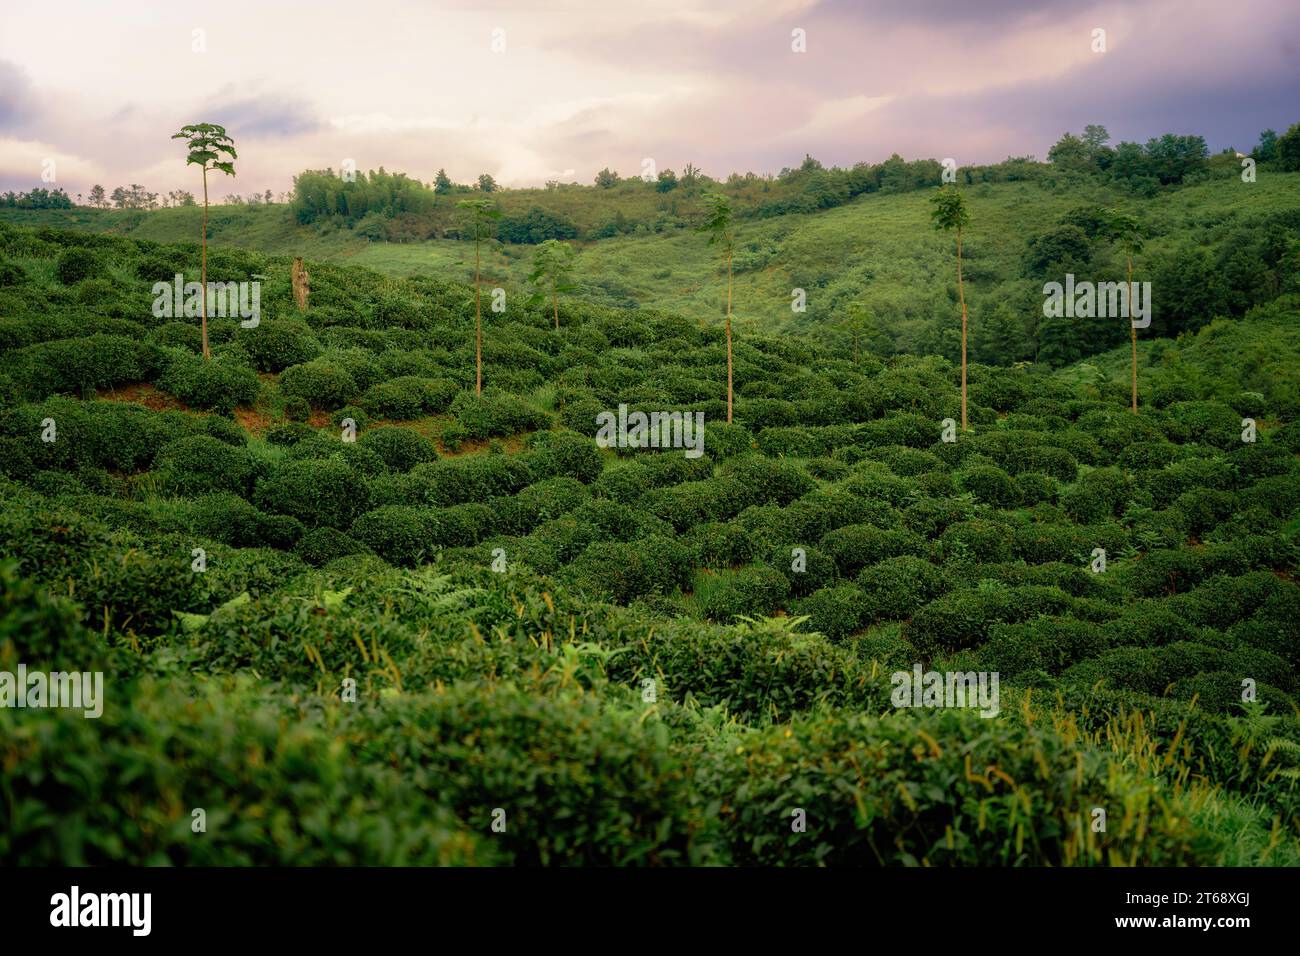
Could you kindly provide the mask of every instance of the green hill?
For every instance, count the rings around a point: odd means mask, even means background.
[[[1138,216],[1149,239],[1136,264],[1136,281],[1153,281],[1156,320],[1150,334],[1172,335],[1201,328],[1217,315],[1236,316],[1279,293],[1278,282],[1300,292],[1300,251],[1283,262],[1272,249],[1300,248],[1300,174],[1262,170],[1257,183],[1242,183],[1229,166],[1205,181],[1141,198],[1085,178],[1054,183],[986,183],[966,189],[972,217],[964,248],[974,359],[996,364],[1043,357],[1059,365],[1104,350],[1123,339],[1123,328],[1083,325],[1064,331],[1041,324],[1042,281],[1070,272],[1112,280],[1124,278],[1124,262],[1107,242],[1097,239],[1030,269],[1031,242],[1059,230],[1063,221],[1102,207],[1124,207]],[[820,212],[741,220],[737,225],[734,307],[739,328],[780,332],[848,350],[855,307],[863,307],[859,336],[879,353],[960,355],[952,238],[930,230],[928,192],[872,193]],[[692,229],[677,227],[662,232],[581,242],[575,273],[576,297],[602,305],[670,310],[704,321],[720,320],[725,310],[726,277],[716,252]],[[210,231],[214,245],[369,267],[391,275],[473,281],[474,245],[458,240],[383,242],[360,238],[349,230],[296,226],[287,206],[213,207]],[[116,233],[163,243],[192,242],[199,232],[201,210],[101,211],[81,209],[38,211],[0,210],[0,220]],[[484,282],[526,296],[534,246],[493,242],[484,256]],[[504,208],[524,209],[549,190],[493,193]],[[573,190],[592,209],[591,219],[607,214],[608,190]],[[805,290],[806,312],[792,312],[792,292]],[[1272,279],[1262,288],[1250,265],[1256,262]]]
[[[160,245],[146,231],[181,226],[192,210],[147,214],[124,236],[82,231],[0,227],[0,667],[104,672],[103,713],[0,707],[0,858],[11,864],[280,864],[1295,865],[1300,863],[1300,587],[1295,583],[1300,490],[1295,301],[1278,290],[1247,316],[1144,344],[1142,414],[1126,411],[1122,353],[1101,352],[1084,365],[972,366],[969,432],[955,434],[959,373],[943,355],[861,355],[801,338],[798,320],[745,310],[761,291],[787,299],[790,267],[844,289],[860,267],[896,297],[901,338],[911,298],[944,297],[949,245],[928,230],[924,195],[874,196],[820,214],[744,224],[741,247],[778,245],[779,257],[743,271],[734,422],[726,423],[726,346],[710,309],[718,276],[694,234],[600,241],[584,250],[588,275],[681,286],[680,298],[615,309],[612,293],[563,301],[560,326],[516,293],[485,324],[483,394],[474,393],[474,293],[460,269],[399,269],[400,246],[374,249],[310,260],[311,306],[294,307],[288,257],[308,241],[271,206],[218,225],[209,278],[237,283],[262,275],[260,322],[211,318],[212,361],[200,358],[197,320],[156,315],[152,284],[196,271],[193,246]],[[1081,201],[1009,185],[972,190],[971,266],[978,299],[1019,286],[1026,233],[1049,229]],[[1279,177],[1242,202],[1209,183],[1150,200],[1151,223],[1228,246],[1235,230],[1272,214],[1298,179]],[[599,415],[620,410],[703,415],[703,452],[597,444]],[[923,672],[999,675],[993,706],[899,707],[899,677]],[[463,248],[442,241],[409,252],[453,256]],[[1259,419],[1257,441],[1242,441],[1242,417]],[[193,808],[206,810],[206,833],[191,830]],[[384,271],[354,264],[383,252]]]

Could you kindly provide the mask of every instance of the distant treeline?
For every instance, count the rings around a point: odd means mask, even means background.
[[[627,178],[603,168],[591,186],[548,182],[545,190],[502,190],[490,175],[482,174],[475,185],[456,184],[440,169],[431,183],[382,169],[342,176],[330,169],[305,171],[295,179],[291,210],[299,223],[349,229],[375,241],[401,241],[459,237],[462,223],[455,204],[466,195],[500,194],[502,202],[496,237],[503,242],[533,244],[549,239],[584,240],[689,227],[695,196],[709,188],[731,195],[739,218],[765,218],[834,208],[864,194],[909,192],[942,184],[946,165],[934,159],[906,160],[895,153],[883,162],[828,168],[812,157],[776,175],[733,174],[724,181],[712,179],[689,164],[682,176],[667,168],[652,176]],[[1203,137],[1168,133],[1142,144],[1125,141],[1111,147],[1106,128],[1089,124],[1080,135],[1068,132],[1049,150],[1047,163],[1031,157],[1011,157],[995,165],[961,166],[948,160],[958,185],[1007,182],[1037,182],[1047,187],[1084,178],[1120,187],[1136,196],[1149,197],[1162,188],[1173,188],[1214,174],[1210,154]],[[1300,124],[1282,136],[1265,129],[1251,155],[1259,162],[1278,162],[1283,169],[1300,169]],[[1237,154],[1231,148],[1223,153],[1235,161]]]
[[[17,193],[10,191],[0,195],[0,207],[9,208],[32,209],[70,209],[74,205],[71,199],[63,189],[48,190],[43,188],[36,188],[28,192]]]

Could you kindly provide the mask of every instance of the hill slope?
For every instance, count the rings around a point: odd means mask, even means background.
[[[1263,363],[1224,385],[1214,367],[1241,341],[1262,342],[1296,319],[1285,300],[1240,325],[1165,347],[1170,380],[1138,417],[1079,369],[973,367],[970,432],[941,439],[958,401],[956,370],[942,357],[849,358],[754,330],[736,341],[736,422],[725,424],[725,347],[717,327],[669,312],[567,301],[560,326],[515,299],[486,325],[484,394],[474,395],[473,289],[459,282],[312,262],[312,307],[294,309],[285,258],[225,248],[211,256],[216,280],[265,275],[260,324],[212,319],[213,361],[199,358],[196,322],[153,316],[150,285],[189,264],[192,251],[118,237],[0,228],[0,473],[0,662],[106,672],[104,714],[0,708],[6,772],[0,780],[0,858],[17,863],[1074,864],[1299,864],[1300,588],[1295,582],[1300,470],[1294,397]],[[598,415],[618,408],[703,414],[703,451],[597,446]],[[986,707],[898,707],[896,677],[916,669],[1000,675],[1000,696]],[[1241,416],[1261,418],[1259,441],[1241,441]],[[193,807],[206,808],[208,832],[191,832]],[[807,831],[791,830],[792,809],[807,810]],[[1277,361],[1296,368],[1290,332]]]

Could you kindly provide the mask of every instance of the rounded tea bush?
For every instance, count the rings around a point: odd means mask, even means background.
[[[322,567],[339,558],[360,554],[370,554],[370,549],[350,535],[331,527],[320,527],[307,532],[299,539],[294,549],[296,554],[306,563],[314,567]]]
[[[864,596],[861,590],[852,584],[842,584],[822,588],[794,602],[790,612],[796,616],[806,616],[810,619],[802,626],[802,630],[820,633],[833,642],[841,642],[864,624]]]
[[[177,353],[159,380],[157,385],[192,408],[214,411],[220,414],[230,414],[237,406],[251,404],[257,399],[261,385],[256,373],[250,368],[218,357],[208,360],[189,354]]]
[[[709,593],[703,604],[704,615],[710,620],[722,623],[729,623],[739,616],[753,617],[767,615],[779,608],[788,594],[789,586],[786,576],[769,567],[759,565],[741,569],[719,587]]]
[[[909,618],[916,610],[939,596],[948,589],[949,583],[942,569],[926,560],[909,554],[888,559],[866,568],[858,575],[857,584],[861,592],[864,619],[869,621],[902,620]]]
[[[432,556],[437,546],[431,541],[434,519],[432,509],[399,505],[388,505],[361,515],[352,523],[348,536],[391,563],[399,566],[414,567]]]
[[[174,441],[164,446],[158,453],[155,464],[163,488],[170,493],[187,497],[193,497],[211,492],[230,492],[244,497],[251,489],[255,473],[253,458],[245,448],[237,448],[206,435],[196,435]]]
[[[360,398],[359,405],[371,416],[396,420],[408,420],[422,417],[447,410],[459,391],[459,387],[454,381],[444,378],[427,378],[416,376],[401,376],[370,386]]]
[[[279,382],[280,391],[286,396],[300,398],[314,407],[332,409],[340,407],[353,397],[357,390],[356,382],[344,366],[325,359],[316,359],[309,362],[288,367],[282,373]]]
[[[305,399],[297,397],[288,397],[283,402],[283,410],[284,416],[289,422],[302,423],[309,419],[311,412],[310,406]]]
[[[925,553],[926,541],[915,533],[905,530],[883,530],[870,524],[854,524],[828,532],[818,545],[834,559],[841,575],[852,578],[863,568],[888,558],[906,554],[919,555]]]
[[[604,468],[604,459],[592,439],[573,432],[562,431],[558,432],[539,432],[534,437],[540,439],[535,445],[535,449],[528,457],[529,466],[538,478],[559,477],[573,478],[585,484],[593,482],[601,475]]]
[[[101,255],[94,250],[77,247],[73,247],[64,250],[58,257],[55,268],[55,274],[58,281],[65,285],[74,285],[86,279],[103,277],[107,275],[107,269]]]
[[[375,453],[389,469],[400,472],[407,472],[418,464],[435,460],[437,455],[435,446],[431,441],[419,433],[407,428],[384,427],[367,430],[357,442],[358,446]]]
[[[310,528],[324,525],[341,529],[346,528],[365,510],[368,502],[368,492],[364,479],[350,465],[338,458],[316,460],[310,459],[284,462],[266,478],[258,482],[253,501],[262,510],[294,517]]]
[[[977,500],[997,508],[1008,508],[1016,505],[1020,497],[1019,490],[1009,475],[1000,468],[993,466],[973,466],[956,474],[956,482],[960,490],[974,494]]]

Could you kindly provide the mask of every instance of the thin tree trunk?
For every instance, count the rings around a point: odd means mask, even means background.
[[[957,235],[957,268],[959,287],[959,296],[962,314],[961,359],[961,425],[963,432],[967,429],[967,310],[964,298],[964,288],[962,276],[961,232],[958,228]]]
[[[1132,279],[1132,265],[1131,254],[1127,258],[1128,280],[1128,316],[1130,324],[1132,359],[1132,401],[1131,412],[1136,415],[1138,411],[1137,349],[1137,343],[1136,328],[1132,321],[1133,316]]]
[[[733,368],[731,319],[732,313],[732,250],[728,245],[728,288],[726,326],[728,386],[727,413],[727,422],[731,423],[733,419]]]
[[[552,293],[555,328],[558,332],[560,328],[558,317],[558,300],[555,280],[552,276]]]
[[[205,164],[203,171],[204,205],[202,224],[201,247],[201,323],[202,355],[205,360],[210,360],[211,356],[209,344],[206,320],[207,291],[206,276],[206,235],[208,212],[208,191],[206,175],[207,169]]]
[[[481,351],[482,345],[481,322],[480,254],[480,246],[476,237],[476,277],[475,281],[476,289],[476,395],[481,395],[482,389],[482,364]]]

